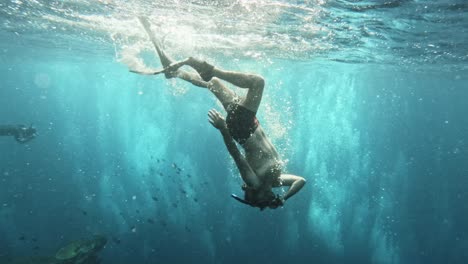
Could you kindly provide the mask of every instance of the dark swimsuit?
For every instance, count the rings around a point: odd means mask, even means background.
[[[230,103],[228,107],[228,113],[226,119],[226,123],[230,133],[234,140],[235,140],[240,144],[244,144],[247,140],[255,131],[259,125],[259,121],[256,117],[256,113],[252,111],[237,103]]]

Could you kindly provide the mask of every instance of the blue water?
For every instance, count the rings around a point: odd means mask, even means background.
[[[9,263],[8,259],[27,256],[51,255],[68,242],[100,233],[110,239],[100,255],[104,263],[456,263],[468,263],[468,63],[468,7],[465,1],[203,1],[57,1],[7,1],[0,3],[0,124],[33,124],[38,130],[38,137],[23,146],[7,136],[0,139],[0,263]],[[208,91],[159,76],[142,76],[130,73],[129,68],[160,67],[158,60],[135,15],[148,15],[155,32],[161,32],[167,52],[179,59],[189,56],[201,57],[225,69],[256,72],[266,78],[266,89],[258,118],[287,164],[286,171],[307,178],[307,185],[281,209],[260,211],[243,205],[230,198],[231,193],[241,193],[241,181],[219,134],[207,121],[207,110],[220,107]]]

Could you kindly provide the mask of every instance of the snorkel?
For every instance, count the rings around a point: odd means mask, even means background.
[[[244,204],[249,205],[252,207],[257,207],[262,211],[266,208],[268,207],[272,209],[275,209],[284,204],[283,200],[282,200],[280,195],[276,195],[273,200],[265,200],[257,202],[252,202],[245,200],[241,198],[235,194],[231,194],[231,197],[238,201]]]

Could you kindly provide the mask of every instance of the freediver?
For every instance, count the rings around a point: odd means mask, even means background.
[[[23,125],[0,125],[0,136],[13,136],[17,142],[21,143],[25,143],[31,140],[36,137],[36,129],[32,126],[27,127]]]
[[[208,114],[209,122],[220,131],[230,155],[234,159],[243,181],[242,189],[244,193],[244,200],[233,194],[232,197],[242,203],[262,209],[268,208],[275,209],[284,205],[285,201],[292,197],[305,185],[306,181],[303,177],[282,173],[283,164],[276,149],[264,132],[264,131],[256,116],[263,94],[265,82],[261,76],[249,73],[227,71],[191,57],[177,63],[164,52],[151,30],[150,25],[146,18],[140,17],[139,19],[151,40],[159,56],[163,69],[152,73],[141,73],[145,74],[155,74],[164,73],[167,78],[179,78],[189,82],[196,86],[208,89],[220,101],[227,113],[226,120],[216,109],[211,109]],[[246,96],[242,98],[222,83],[223,80],[241,88],[248,89]],[[284,186],[290,186],[284,196],[276,195],[271,189]],[[180,68],[185,65],[192,67],[198,73],[185,71]],[[235,141],[245,150],[243,155],[239,150]]]

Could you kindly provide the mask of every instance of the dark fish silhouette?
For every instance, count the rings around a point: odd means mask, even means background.
[[[147,220],[148,223],[152,224],[156,223],[155,222],[153,219],[149,218]]]
[[[158,198],[154,196],[151,198],[155,201],[158,201]]]
[[[87,211],[83,210],[82,209],[82,214],[86,216],[88,214]]]
[[[21,235],[18,239],[22,241],[23,241],[27,238],[23,235]]]

